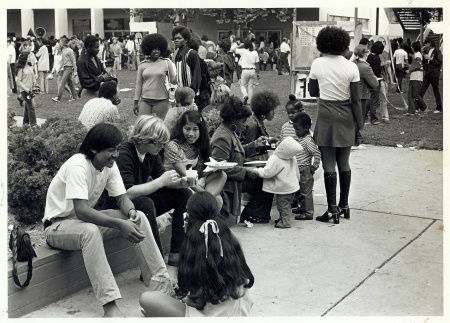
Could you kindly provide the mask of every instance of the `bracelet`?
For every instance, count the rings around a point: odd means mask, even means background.
[[[130,212],[133,211],[135,212],[135,216],[137,212],[135,208],[131,208],[128,212],[128,216],[129,220],[131,217]]]

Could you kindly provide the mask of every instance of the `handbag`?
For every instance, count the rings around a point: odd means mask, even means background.
[[[168,61],[166,59],[167,68],[167,72],[165,78],[165,86],[168,93],[170,103],[171,102],[175,102],[175,92],[178,86],[179,85],[173,84],[170,82]]]
[[[18,226],[14,226],[11,232],[9,242],[9,247],[11,250],[13,255],[12,259],[13,263],[13,270],[12,268],[13,279],[16,285],[22,288],[28,286],[32,277],[32,273],[33,269],[32,264],[32,258],[37,256],[35,251],[32,246],[29,234],[24,231],[23,229]],[[17,266],[17,261],[28,261],[28,269],[26,281],[22,285],[20,282],[18,277]]]

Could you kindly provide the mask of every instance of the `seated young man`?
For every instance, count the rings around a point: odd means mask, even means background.
[[[123,138],[120,130],[112,124],[100,123],[91,128],[85,137],[79,149],[79,153],[74,155],[63,164],[49,186],[47,194],[45,212],[43,220],[46,239],[48,244],[52,247],[65,250],[81,250],[88,275],[94,290],[94,294],[103,307],[105,317],[123,316],[115,302],[121,295],[106,257],[103,240],[120,234],[130,242],[134,244],[135,255],[142,273],[144,283],[152,290],[159,290],[169,294],[174,293],[167,269],[153,237],[149,222],[142,212],[137,210],[127,195],[119,170],[115,162],[119,154],[119,148]],[[110,210],[98,211],[93,208],[105,188],[116,200],[120,210]]]
[[[170,133],[163,120],[155,116],[143,115],[138,117],[135,123],[133,132],[129,140],[121,146],[120,153],[117,159],[117,164],[128,195],[138,209],[142,210],[151,221],[155,218],[173,209],[172,232],[168,265],[178,266],[179,252],[184,236],[184,216],[187,202],[192,193],[188,188],[189,184],[186,178],[180,178],[175,170],[165,171],[159,152],[170,139]],[[159,235],[156,226],[152,224],[153,234],[161,250]],[[109,200],[106,205],[111,205]]]

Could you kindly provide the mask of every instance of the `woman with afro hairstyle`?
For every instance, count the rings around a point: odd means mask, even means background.
[[[316,39],[317,49],[324,55],[313,61],[310,73],[309,92],[312,97],[319,97],[317,118],[313,138],[321,152],[328,208],[322,216],[316,217],[317,221],[328,222],[332,217],[335,224],[339,224],[339,215],[343,213],[345,218],[350,218],[350,210],[348,204],[348,200],[351,178],[351,171],[349,161],[351,146],[355,145],[356,132],[362,129],[364,125],[359,94],[359,83],[360,77],[358,67],[341,55],[349,47],[350,39],[348,32],[340,28],[327,26],[320,31]],[[339,204],[336,203],[336,189],[337,181],[336,164],[339,172],[340,196]]]
[[[253,303],[248,290],[254,285],[254,277],[247,263],[242,249],[236,237],[219,216],[219,208],[212,194],[206,191],[194,194],[188,201],[185,223],[186,234],[180,253],[180,265],[178,273],[178,288],[177,300],[160,292],[144,292],[140,298],[141,311],[145,316],[160,317],[188,317],[192,316],[221,317],[228,317],[249,316]]]
[[[200,62],[200,58],[197,52],[189,47],[188,43],[192,36],[190,30],[183,26],[175,26],[172,31],[172,36],[176,50],[174,54],[174,62],[176,66],[177,80],[179,86],[187,86],[192,88],[198,96],[202,79]]]
[[[269,135],[264,124],[264,120],[272,121],[275,114],[275,110],[280,104],[278,96],[272,91],[256,92],[251,99],[251,102],[250,106],[253,113],[252,117],[247,122],[241,135],[241,142],[247,144],[262,136],[269,137]],[[261,160],[267,160],[268,158],[267,147],[264,146],[259,149],[259,153],[257,155],[247,158],[246,161]]]
[[[249,107],[244,105],[239,97],[232,95],[223,103],[220,111],[220,115],[222,122],[213,135],[211,139],[211,155],[214,160],[221,161],[225,161],[237,163],[235,167],[223,170],[227,175],[227,180],[223,189],[228,197],[227,202],[224,198],[224,209],[228,211],[231,215],[228,214],[230,225],[235,216],[241,216],[239,221],[243,222],[246,220],[256,223],[268,223],[270,219],[270,212],[272,204],[273,194],[262,191],[263,179],[257,177],[256,171],[251,167],[244,167],[245,158],[253,156],[259,153],[261,147],[265,147],[267,138],[268,137],[262,136],[247,144],[242,144],[239,139],[245,123],[252,113]],[[241,213],[241,195],[244,192],[253,196]]]
[[[171,84],[176,84],[176,72],[171,62],[167,59],[162,58],[162,55],[166,53],[168,49],[168,43],[163,35],[156,33],[145,35],[140,46],[145,59],[141,61],[138,67],[134,100],[134,111],[135,115],[155,115],[164,120],[170,106],[168,90],[165,85],[167,75]]]

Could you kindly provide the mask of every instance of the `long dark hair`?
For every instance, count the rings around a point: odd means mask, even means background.
[[[20,54],[18,58],[16,69],[16,75],[18,75],[19,70],[24,68],[27,64],[28,57],[30,53],[31,52],[25,51],[21,53]]]
[[[196,124],[198,126],[200,135],[198,140],[194,143],[194,147],[198,149],[200,155],[204,161],[208,161],[211,154],[210,140],[207,127],[205,122],[199,111],[189,110],[183,113],[179,118],[172,132],[171,139],[179,143],[183,143],[187,141],[183,133],[183,127],[189,122]]]
[[[246,262],[242,249],[237,239],[219,216],[219,209],[215,197],[210,193],[205,191],[193,194],[187,204],[188,220],[186,234],[180,252],[180,262],[178,276],[179,296],[188,296],[194,300],[198,298],[212,304],[217,304],[226,300],[230,297],[237,299],[243,296],[240,286],[251,288],[254,283],[254,277]],[[215,220],[219,230],[217,234],[213,232],[210,225],[205,225],[208,232],[207,248],[205,241],[205,235],[200,230],[207,220]],[[221,246],[223,251],[223,256],[221,256]]]

